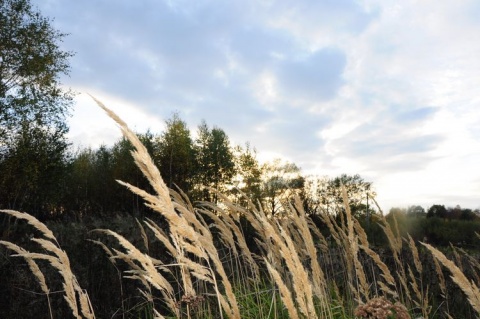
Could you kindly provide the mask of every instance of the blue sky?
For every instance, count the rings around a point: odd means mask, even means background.
[[[261,160],[281,157],[294,162],[307,174],[336,176],[342,173],[359,174],[375,185],[380,206],[387,211],[393,206],[421,205],[427,208],[434,204],[479,208],[480,202],[480,2],[476,0],[413,1],[367,0],[280,1],[270,0],[194,0],[137,0],[31,0],[43,14],[52,18],[57,29],[70,34],[62,44],[64,49],[77,53],[71,61],[71,75],[61,80],[65,85],[80,93],[70,121],[70,137],[75,144],[95,147],[102,143],[110,144],[120,137],[119,131],[85,93],[94,94],[138,131],[162,132],[165,120],[177,111],[194,132],[202,119],[225,130],[235,145],[249,141],[257,149]]]

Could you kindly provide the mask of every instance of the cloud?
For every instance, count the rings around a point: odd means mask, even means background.
[[[280,88],[283,92],[287,92],[286,95],[291,95],[312,100],[327,100],[336,96],[338,90],[343,83],[342,75],[346,62],[346,58],[343,52],[330,48],[326,48],[301,59],[285,61],[280,64],[278,72]]]
[[[478,88],[480,84],[480,26],[478,1],[424,1],[354,0],[296,1],[273,0],[217,1],[142,1],[116,2],[111,0],[66,2],[58,0],[35,0],[41,11],[55,18],[55,26],[69,34],[63,47],[78,53],[72,60],[72,75],[63,81],[74,88],[101,93],[122,105],[127,104],[141,114],[139,122],[154,118],[156,128],[176,110],[194,130],[202,119],[225,130],[234,143],[249,142],[261,152],[281,155],[296,163],[306,171],[321,174],[358,173],[372,179],[391,194],[382,198],[392,204],[399,192],[412,199],[422,196],[433,200],[454,193],[461,198],[462,180],[469,188],[463,191],[469,195],[479,177],[474,162],[479,155],[480,117]],[[439,176],[445,173],[460,191],[440,187]],[[413,179],[419,187],[410,187]]]

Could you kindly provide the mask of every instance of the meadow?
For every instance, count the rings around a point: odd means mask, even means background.
[[[415,241],[411,236],[402,237],[396,222],[390,223],[380,214],[375,221],[389,244],[385,247],[372,246],[362,225],[350,213],[347,191],[343,191],[344,204],[333,214],[319,211],[315,216],[307,216],[299,197],[294,194],[284,202],[281,217],[271,218],[246,198],[241,205],[218,192],[218,202],[192,203],[182,191],[168,188],[145,148],[137,137],[119,117],[96,101],[120,127],[124,135],[136,148],[132,153],[135,163],[148,180],[154,191],[150,193],[124,182],[118,181],[132,192],[142,197],[153,213],[140,220],[123,216],[106,218],[103,223],[91,223],[92,229],[81,229],[80,223],[71,222],[71,233],[55,231],[60,226],[53,224],[48,226],[27,213],[8,210],[0,211],[8,225],[2,235],[1,245],[2,266],[9,265],[10,274],[21,274],[21,278],[4,286],[2,292],[17,291],[18,299],[12,298],[2,305],[2,318],[34,317],[39,318],[276,318],[478,318],[480,314],[480,264],[475,253],[451,246],[448,250],[440,250],[427,243]],[[79,239],[75,246],[65,250],[61,244],[76,232],[83,235],[75,235]],[[116,302],[115,309],[101,305],[106,298]]]

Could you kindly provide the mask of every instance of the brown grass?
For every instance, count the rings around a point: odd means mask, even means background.
[[[371,315],[379,319],[393,309],[399,318],[409,318],[406,307],[388,300],[399,300],[411,310],[428,317],[431,309],[428,298],[431,286],[422,279],[427,266],[422,263],[420,253],[412,237],[401,238],[395,218],[392,225],[381,217],[379,223],[387,238],[393,258],[390,266],[383,256],[370,246],[366,233],[351,212],[346,189],[342,187],[343,209],[338,209],[338,217],[321,211],[318,215],[328,229],[333,242],[329,242],[305,213],[300,197],[293,195],[283,200],[281,218],[271,218],[245,197],[246,206],[242,207],[227,196],[211,189],[218,199],[217,203],[199,203],[194,206],[183,192],[168,189],[144,146],[123,121],[100,102],[95,100],[119,126],[125,136],[134,146],[133,159],[153,188],[153,195],[126,182],[118,182],[144,199],[146,205],[165,220],[168,226],[163,228],[154,222],[155,218],[137,221],[142,243],[137,247],[120,234],[108,229],[97,229],[95,233],[114,239],[116,247],[110,247],[98,240],[91,240],[101,247],[116,267],[121,263],[129,267],[122,277],[138,281],[142,288],[141,295],[152,305],[156,305],[158,293],[170,313],[177,317],[204,318],[193,309],[206,301],[204,297],[214,296],[213,301],[206,306],[211,317],[241,318],[246,307],[237,301],[258,290],[259,283],[267,278],[266,286],[272,287],[272,300],[279,291],[282,305],[290,318],[340,318],[334,313],[337,306],[345,312],[344,318],[352,317],[356,305],[359,316]],[[52,232],[43,224],[28,214],[5,210],[1,212],[25,221],[36,229],[42,236],[31,239],[42,249],[42,253],[30,252],[15,244],[3,240],[0,244],[15,252],[15,256],[23,257],[47,298],[51,295],[48,282],[38,262],[48,263],[62,276],[64,297],[75,318],[95,318],[87,294],[81,288],[71,270],[70,261]],[[443,276],[439,262],[452,272],[451,278],[465,293],[474,310],[480,315],[480,291],[476,284],[467,278],[460,267],[462,256],[454,249],[457,264],[449,260],[440,252],[428,244],[423,244],[434,256],[434,266],[439,277],[438,288],[447,296],[447,281]],[[164,246],[165,254],[174,262],[165,263],[150,255],[149,235]],[[255,256],[249,248],[239,218],[245,219],[254,230],[254,240],[258,245]],[[479,263],[473,258],[466,257],[471,268],[480,269]],[[152,309],[155,318],[163,318],[159,311]],[[405,250],[413,257],[405,260]],[[275,316],[270,311],[263,318]],[[383,311],[373,313],[375,307]]]
[[[443,253],[438,250],[430,245],[426,243],[420,243],[423,245],[429,250],[435,258],[447,268],[451,273],[451,277],[453,280],[466,295],[470,303],[476,312],[480,314],[480,290],[476,284],[468,279],[457,265],[446,257]]]
[[[40,245],[47,253],[39,253],[29,252],[18,246],[9,242],[4,241],[0,241],[1,244],[16,252],[16,256],[25,258],[32,272],[39,283],[42,290],[48,298],[50,292],[45,279],[44,275],[34,260],[43,260],[48,261],[50,265],[54,267],[63,278],[63,287],[64,297],[75,318],[82,318],[93,319],[95,316],[87,294],[80,286],[75,276],[71,270],[70,261],[67,255],[59,246],[55,237],[45,224],[41,223],[38,219],[28,214],[10,210],[0,210],[0,212],[10,215],[25,221],[41,233],[42,238],[32,238],[32,240]],[[49,309],[51,317],[51,309]]]

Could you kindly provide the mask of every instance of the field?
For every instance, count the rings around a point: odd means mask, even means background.
[[[381,217],[376,222],[389,242],[387,247],[372,247],[363,228],[349,211],[348,194],[344,191],[344,208],[333,215],[320,212],[314,216],[307,216],[298,197],[294,195],[284,204],[282,218],[269,218],[250,201],[240,206],[218,192],[218,202],[191,203],[185,195],[167,188],[144,146],[122,120],[106,108],[135,148],[133,155],[136,164],[149,181],[156,193],[151,194],[126,183],[119,182],[142,197],[152,213],[139,220],[129,216],[110,216],[84,222],[68,221],[68,227],[52,222],[48,227],[27,213],[2,210],[1,264],[2,278],[8,279],[2,287],[0,318],[7,318],[258,318],[477,318],[480,313],[480,292],[478,287],[480,264],[474,254],[454,247],[442,252],[427,243],[414,241],[411,237],[402,238],[395,222],[391,224]]]

